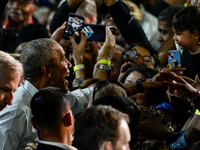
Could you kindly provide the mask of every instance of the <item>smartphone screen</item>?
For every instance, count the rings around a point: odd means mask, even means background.
[[[132,50],[127,50],[122,53],[123,55],[124,60],[125,62],[130,61],[131,61],[131,58],[134,58],[138,59],[138,54],[136,49],[130,49]]]
[[[78,44],[80,41],[80,32],[82,29],[84,23],[84,19],[85,20],[83,16],[78,15],[71,13],[68,16],[68,18],[67,23],[63,37],[65,39],[69,41],[70,41],[69,36],[72,36]]]

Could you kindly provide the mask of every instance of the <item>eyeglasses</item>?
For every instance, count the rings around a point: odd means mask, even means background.
[[[96,92],[100,89],[104,87],[109,85],[110,84],[115,84],[122,88],[123,90],[124,88],[124,87],[122,83],[116,80],[103,80],[99,82],[94,86],[92,98],[92,105],[94,102],[94,100]]]
[[[160,115],[158,111],[154,106],[150,106],[149,108],[145,109],[142,111],[142,115],[148,118],[152,117],[156,117],[156,116]]]

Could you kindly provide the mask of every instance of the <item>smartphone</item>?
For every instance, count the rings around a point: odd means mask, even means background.
[[[84,17],[73,13],[69,13],[67,22],[65,30],[63,37],[65,39],[69,41],[70,41],[69,36],[72,36],[78,44],[80,41],[80,31],[82,31],[82,29],[84,22],[85,18]]]
[[[175,66],[180,65],[181,65],[181,52],[178,50],[170,50],[169,52],[168,50],[168,54],[167,52],[169,66],[173,67],[173,66],[177,65]],[[172,61],[176,60],[176,63],[172,62]]]
[[[131,58],[135,58],[138,59],[138,54],[136,49],[129,49],[131,50],[127,50],[122,53],[124,61],[126,62],[131,61]]]
[[[88,24],[84,24],[82,30],[83,31],[85,31],[87,33],[88,37],[87,36],[87,41],[94,41],[101,42],[105,42],[106,34],[106,28],[105,30],[106,26],[104,25],[100,25]]]

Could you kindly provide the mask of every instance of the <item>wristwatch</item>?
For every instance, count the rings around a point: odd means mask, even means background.
[[[137,81],[135,82],[137,86],[139,93],[144,93],[146,91],[143,87],[142,82],[143,82],[147,79],[143,78],[140,78],[142,79],[135,80]]]
[[[111,64],[110,66],[101,64],[98,64],[97,67],[99,69],[101,69],[109,71],[111,73],[113,70],[113,65]]]

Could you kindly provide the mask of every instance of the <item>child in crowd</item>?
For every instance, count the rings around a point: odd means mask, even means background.
[[[181,63],[182,67],[186,68],[186,69],[183,74],[183,75],[188,77],[194,79],[197,74],[200,75],[200,8],[197,6],[190,6],[183,9],[177,13],[174,17],[172,27],[174,34],[174,39],[175,41],[180,47],[183,51],[181,58]]]

